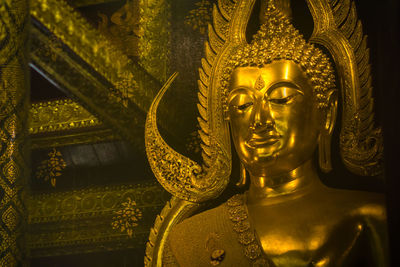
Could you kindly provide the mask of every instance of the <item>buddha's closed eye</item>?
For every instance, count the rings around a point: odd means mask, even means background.
[[[270,103],[280,105],[290,104],[295,100],[297,96],[303,96],[304,94],[302,91],[294,87],[284,86],[282,87],[276,87],[269,91],[267,98]]]
[[[246,110],[248,108],[253,105],[253,102],[247,102],[247,103],[240,105],[237,106],[237,110],[238,109],[242,111]]]

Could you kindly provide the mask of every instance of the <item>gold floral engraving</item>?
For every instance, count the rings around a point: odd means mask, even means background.
[[[33,258],[41,257],[83,253],[111,251],[135,248],[143,248],[145,239],[154,221],[154,216],[161,210],[169,196],[162,187],[152,182],[147,183],[124,185],[112,185],[65,191],[31,194],[28,203],[30,230],[27,241]],[[136,201],[137,207],[142,213],[142,218],[134,229],[132,237],[128,236],[127,232],[113,229],[111,225],[112,218],[116,216],[115,212],[121,210],[121,203],[129,198]],[[71,227],[73,225],[80,227]]]
[[[99,13],[101,20],[98,26],[98,30],[108,38],[112,42],[122,51],[129,56],[138,56],[138,43],[142,34],[140,31],[140,15],[139,0],[127,0],[125,4],[119,9],[109,18],[105,14]]]
[[[123,106],[128,107],[130,100],[134,94],[135,90],[139,89],[138,88],[138,84],[133,79],[131,74],[128,74],[123,77],[116,83],[115,87],[110,88],[110,97],[115,99],[115,100],[123,105]]]
[[[10,231],[14,231],[17,226],[19,218],[17,213],[13,206],[9,206],[3,213],[2,216],[2,220],[9,230]]]
[[[193,131],[195,132],[190,133],[190,135],[187,139],[187,141],[185,145],[187,150],[195,154],[199,153],[201,150],[201,141],[200,136],[198,133],[198,131]]]
[[[165,0],[139,0],[140,12],[140,27],[139,32],[140,36],[139,47],[139,54],[140,64],[152,75],[161,81],[165,81],[167,77],[169,63],[170,47],[170,27],[171,9],[169,1]]]
[[[129,62],[128,58],[117,49],[103,36],[98,34],[98,31],[92,27],[76,12],[69,5],[64,2],[51,0],[47,1],[33,1],[31,4],[31,14],[37,19],[46,27],[58,38],[91,65],[102,75],[111,81],[114,81],[116,77],[124,72],[124,68]]]
[[[217,170],[217,173],[211,172],[207,172],[207,169],[203,168],[195,162],[188,158],[172,150],[161,137],[156,124],[156,110],[162,96],[169,87],[175,78],[177,74],[173,74],[160,91],[155,100],[151,106],[147,117],[145,135],[146,151],[148,159],[154,174],[167,191],[179,195],[182,199],[200,202],[211,197],[214,194],[226,186],[230,172],[230,165],[227,165],[228,160],[226,151],[222,149],[221,144],[215,143],[215,152],[211,155],[212,159],[210,165],[210,169]]]
[[[45,46],[38,47],[36,53],[40,54],[42,56],[51,58],[52,61],[56,61],[58,55],[57,51],[58,52],[62,50],[62,43],[60,39],[53,35],[50,36],[49,41]]]
[[[140,17],[139,33],[143,33],[139,41],[139,62],[132,59],[86,21],[83,17],[64,1],[49,0],[43,1],[32,1],[30,14],[59,39],[78,56],[115,87],[122,77],[132,74],[132,79],[137,82],[139,86],[130,99],[143,111],[147,111],[153,97],[160,86],[158,80],[165,80],[167,71],[169,50],[169,19],[170,13],[168,1],[139,1]],[[89,89],[80,87],[79,94],[86,93]],[[58,73],[51,73],[61,80],[65,83]],[[50,63],[40,62],[42,66]],[[94,79],[90,74],[87,78]],[[71,58],[68,58],[70,64]]]
[[[0,81],[0,120],[4,119],[11,111],[13,107],[14,106],[10,105],[10,101],[12,101],[12,90],[14,87],[14,85],[12,81],[4,79]]]
[[[261,266],[269,266],[266,260],[261,248],[255,235],[255,230],[250,227],[250,223],[248,218],[247,209],[244,202],[243,195],[237,194],[228,200],[226,204],[227,210],[234,230],[237,234],[238,241],[242,245],[244,250],[244,254],[247,258],[251,260],[253,266],[257,266],[261,261],[266,264]]]
[[[31,105],[30,114],[31,117],[29,130],[30,134],[34,134],[50,132],[70,130],[80,128],[93,127],[103,125],[98,119],[77,103],[69,99],[60,100],[37,103]]]
[[[27,253],[25,239],[27,214],[25,205],[26,195],[26,182],[29,178],[29,146],[27,142],[27,126],[29,91],[27,87],[29,83],[29,78],[27,74],[28,64],[28,51],[29,15],[29,0],[21,1],[0,1],[0,118],[0,196],[0,212],[1,216],[0,231],[0,266],[22,266],[25,262]]]
[[[132,237],[132,236],[134,232],[134,228],[138,226],[138,220],[139,222],[142,218],[142,212],[137,206],[136,202],[132,200],[128,197],[126,202],[121,203],[122,209],[115,211],[116,216],[113,217],[113,221],[111,224],[113,229],[120,230],[120,232],[126,232],[128,236]]]
[[[41,162],[36,172],[36,176],[38,179],[42,179],[46,181],[50,180],[52,186],[55,187],[56,185],[56,178],[62,175],[62,171],[66,168],[66,163],[62,156],[61,152],[56,150],[54,147],[52,151],[48,153],[49,158]]]
[[[15,258],[13,257],[11,253],[7,253],[4,257],[0,259],[0,265],[3,266],[17,266],[17,262]]]
[[[200,0],[202,1],[196,3],[196,8],[192,10],[190,10],[188,14],[185,18],[185,19],[184,23],[189,26],[195,31],[199,31],[202,34],[206,34],[208,27],[208,26],[212,21],[212,3],[208,0]]]
[[[34,53],[31,53],[32,61],[35,67],[44,73],[61,87],[77,98],[76,101],[88,109],[91,113],[109,126],[114,132],[122,136],[140,150],[143,149],[141,143],[145,115],[141,108],[148,105],[145,95],[141,99],[143,105],[138,107],[135,102],[127,108],[110,97],[110,83],[104,79],[98,74],[85,67],[88,65],[75,57],[77,56],[68,49],[60,52],[56,62]],[[33,51],[38,51],[33,47],[39,47],[45,45],[48,41],[49,37],[38,28],[31,27],[31,38]],[[136,70],[136,74],[141,87],[145,87],[151,92],[153,87],[158,87],[154,79],[150,79],[150,75],[141,68]],[[45,141],[43,135],[35,135],[33,144],[38,145],[37,140]],[[52,134],[52,141],[49,143],[55,143],[56,136]],[[96,124],[89,130],[95,130]],[[59,136],[60,138],[65,136],[66,132]],[[48,143],[43,145],[51,147]],[[83,141],[80,137],[79,143]],[[88,123],[87,127],[92,126]],[[59,143],[54,146],[59,146]]]
[[[3,168],[3,172],[6,176],[6,177],[11,184],[14,184],[16,180],[19,176],[19,169],[14,160],[11,159]]]
[[[58,38],[86,62],[90,65],[101,75],[114,85],[118,82],[120,78],[132,71],[131,66],[133,63],[129,58],[104,36],[97,30],[90,25],[84,18],[74,11],[72,7],[65,3],[53,0],[46,1],[33,1],[31,4],[31,14],[47,28]],[[140,103],[139,99],[135,99],[135,103]]]

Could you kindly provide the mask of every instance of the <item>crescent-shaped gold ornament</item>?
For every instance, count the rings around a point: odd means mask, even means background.
[[[222,96],[220,80],[226,61],[234,48],[246,42],[245,34],[247,25],[255,0],[233,2],[229,0],[218,0],[218,6],[213,6],[213,25],[209,25],[209,40],[205,45],[206,58],[202,60],[202,66],[199,70],[199,102],[198,107],[200,115],[198,119],[201,129],[199,133],[202,140],[202,150],[203,162],[202,166],[175,151],[165,143],[158,131],[156,123],[156,110],[158,103],[175,76],[173,75],[156,97],[152,104],[147,117],[145,139],[146,137],[146,149],[149,162],[154,174],[163,187],[173,195],[184,200],[200,203],[218,196],[225,188],[228,183],[231,170],[231,160],[229,126],[225,119],[221,100]]]
[[[157,107],[162,97],[173,81],[176,77],[178,73],[174,73],[169,79],[157,95],[150,108],[147,116],[145,132],[145,140],[147,156],[154,175],[163,187],[173,195],[181,199],[193,202],[199,203],[219,195],[225,188],[229,180],[230,172],[230,156],[217,141],[213,142],[215,146],[210,155],[213,163],[208,168],[202,167],[195,162],[173,150],[162,138],[157,128],[156,117],[156,113]]]

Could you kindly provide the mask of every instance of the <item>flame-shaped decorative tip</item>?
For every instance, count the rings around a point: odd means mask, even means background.
[[[158,130],[156,120],[156,111],[161,98],[177,76],[175,72],[165,84],[155,98],[149,110],[147,117],[145,131],[145,141],[148,160],[155,176],[162,186],[168,191],[175,196],[182,199],[194,202],[201,202],[218,196],[225,188],[228,183],[231,169],[230,162],[230,156],[214,138],[211,139],[214,145],[211,155],[213,164],[209,168],[204,169],[197,163],[173,150],[162,138]]]

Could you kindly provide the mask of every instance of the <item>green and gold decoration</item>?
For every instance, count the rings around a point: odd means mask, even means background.
[[[113,221],[111,225],[112,225],[113,229],[120,230],[120,232],[126,232],[128,236],[132,237],[132,236],[134,232],[134,228],[138,226],[138,220],[139,222],[142,218],[142,212],[137,206],[136,202],[130,198],[128,197],[126,202],[121,203],[122,207],[120,210],[115,211],[116,216],[113,217]]]
[[[116,102],[120,103],[125,107],[127,108],[130,102],[130,100],[138,88],[138,84],[137,83],[133,78],[131,73],[129,73],[125,75],[116,83],[115,87],[111,87],[110,90],[110,98],[112,98],[116,100]]]
[[[28,66],[27,50],[29,22],[28,0],[10,1],[0,0],[0,108],[0,266],[21,266],[26,264],[27,252],[25,238],[27,213],[25,204],[26,196],[26,182],[29,175],[29,146],[27,130],[27,122],[29,107],[29,82],[27,70]]]
[[[129,56],[138,56],[138,43],[142,34],[140,27],[140,17],[139,0],[127,0],[125,4],[119,9],[109,17],[102,13],[98,14],[101,19],[100,23],[98,25],[98,30],[112,42],[122,51]]]
[[[197,7],[189,12],[185,18],[185,24],[191,27],[194,31],[198,31],[202,34],[205,35],[207,32],[208,26],[211,22],[212,18],[211,16],[212,12],[212,2],[209,0],[202,0],[194,5]]]
[[[56,178],[62,175],[62,171],[66,168],[66,163],[62,156],[61,152],[53,148],[53,150],[52,151],[48,153],[49,158],[41,162],[36,172],[36,177],[39,179],[43,179],[44,181],[48,181],[50,180],[51,185],[56,188]]]

